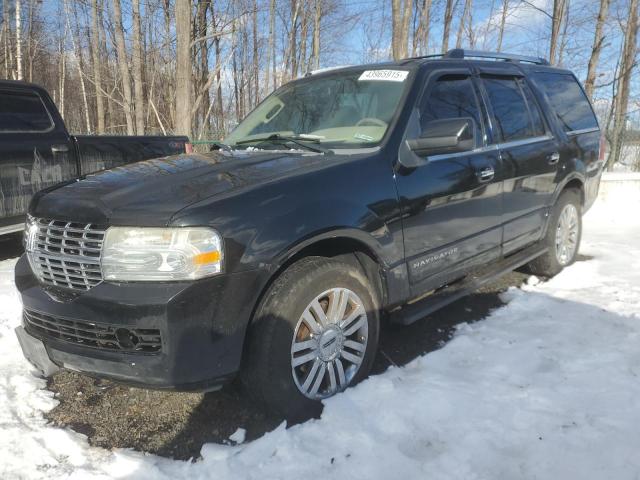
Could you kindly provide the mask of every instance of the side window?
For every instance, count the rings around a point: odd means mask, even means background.
[[[463,75],[447,75],[438,79],[430,90],[428,96],[427,101],[423,103],[421,110],[420,117],[421,128],[424,129],[427,123],[434,120],[469,117],[474,119],[476,126],[476,138],[481,139],[480,126],[480,110],[471,79],[467,76]]]
[[[598,127],[596,118],[585,94],[575,78],[571,75],[567,74],[549,73],[537,73],[532,76],[536,83],[546,94],[549,99],[551,107],[554,111],[563,129],[567,132]]]
[[[52,121],[42,101],[38,95],[26,92],[22,93],[4,91],[0,93],[0,132],[40,132],[49,130],[52,126]]]
[[[532,102],[530,106],[525,99],[526,94],[520,80],[515,78],[491,77],[485,77],[483,80],[490,104],[491,103],[497,127],[501,132],[502,138],[505,142],[538,136],[544,133],[544,128],[541,117],[536,104],[531,96]]]

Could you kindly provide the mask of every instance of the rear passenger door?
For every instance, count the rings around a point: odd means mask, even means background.
[[[484,125],[479,93],[469,70],[460,68],[453,72],[448,69],[431,74],[422,100],[415,110],[406,134],[406,140],[417,138],[430,122],[455,118],[472,118],[475,125],[475,147],[472,151],[425,156],[418,155],[407,148],[404,141],[399,154],[408,160],[404,164],[416,164],[414,168],[399,169],[395,179],[402,204],[405,252],[413,296],[418,296],[463,276],[474,268],[498,258],[500,254],[502,207],[502,174],[497,148],[485,146]]]
[[[557,173],[560,156],[559,146],[541,112],[538,102],[524,77],[519,75],[481,74],[481,80],[491,114],[494,138],[498,139],[504,174],[503,195],[503,254],[508,254],[534,243],[541,238],[546,221],[547,207],[551,203],[557,182]]]
[[[75,176],[77,169],[75,157],[69,137],[55,110],[50,111],[45,104],[50,101],[45,94],[34,89],[17,86],[0,86],[0,234],[21,229],[31,197],[39,190]]]

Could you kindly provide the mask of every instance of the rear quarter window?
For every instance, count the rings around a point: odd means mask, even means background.
[[[568,74],[548,73],[535,73],[533,78],[538,87],[546,94],[550,102],[550,107],[555,114],[563,129],[567,132],[589,129],[598,128],[598,124],[595,116],[587,98],[574,76]]]
[[[41,99],[37,94],[28,92],[20,92],[0,91],[0,133],[7,132],[44,132],[50,130],[53,126],[52,120]]]

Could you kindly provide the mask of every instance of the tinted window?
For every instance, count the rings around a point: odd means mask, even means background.
[[[52,122],[39,96],[29,93],[0,92],[0,132],[11,132],[46,131],[52,126]]]
[[[479,133],[480,119],[479,109],[472,82],[469,77],[463,76],[444,76],[437,81],[431,90],[421,113],[421,126],[423,130],[429,121],[444,119],[468,117],[475,119],[476,129],[476,139],[481,137]]]
[[[492,106],[497,127],[501,131],[503,141],[510,141],[539,135],[541,131],[541,120],[538,115],[538,121],[535,122],[530,109],[523,95],[524,95],[520,82],[514,78],[485,78],[483,79],[490,102]]]
[[[551,107],[555,112],[561,124],[565,131],[571,131],[598,127],[597,121],[585,94],[575,78],[571,75],[565,74],[543,73],[538,73],[534,75],[535,81],[548,97],[550,101]]]
[[[541,112],[531,90],[523,81],[519,81],[523,93],[526,99],[527,104],[529,108],[529,112],[531,117],[533,135],[538,136],[544,135],[545,129],[543,121]]]

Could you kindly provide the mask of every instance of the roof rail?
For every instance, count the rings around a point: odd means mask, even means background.
[[[497,53],[485,51],[468,50],[460,49],[454,49],[447,51],[442,58],[453,58],[457,59],[472,58],[486,58],[510,61],[515,62],[524,62],[542,65],[549,65],[549,62],[545,59],[540,57],[526,56],[514,54],[502,53]]]

